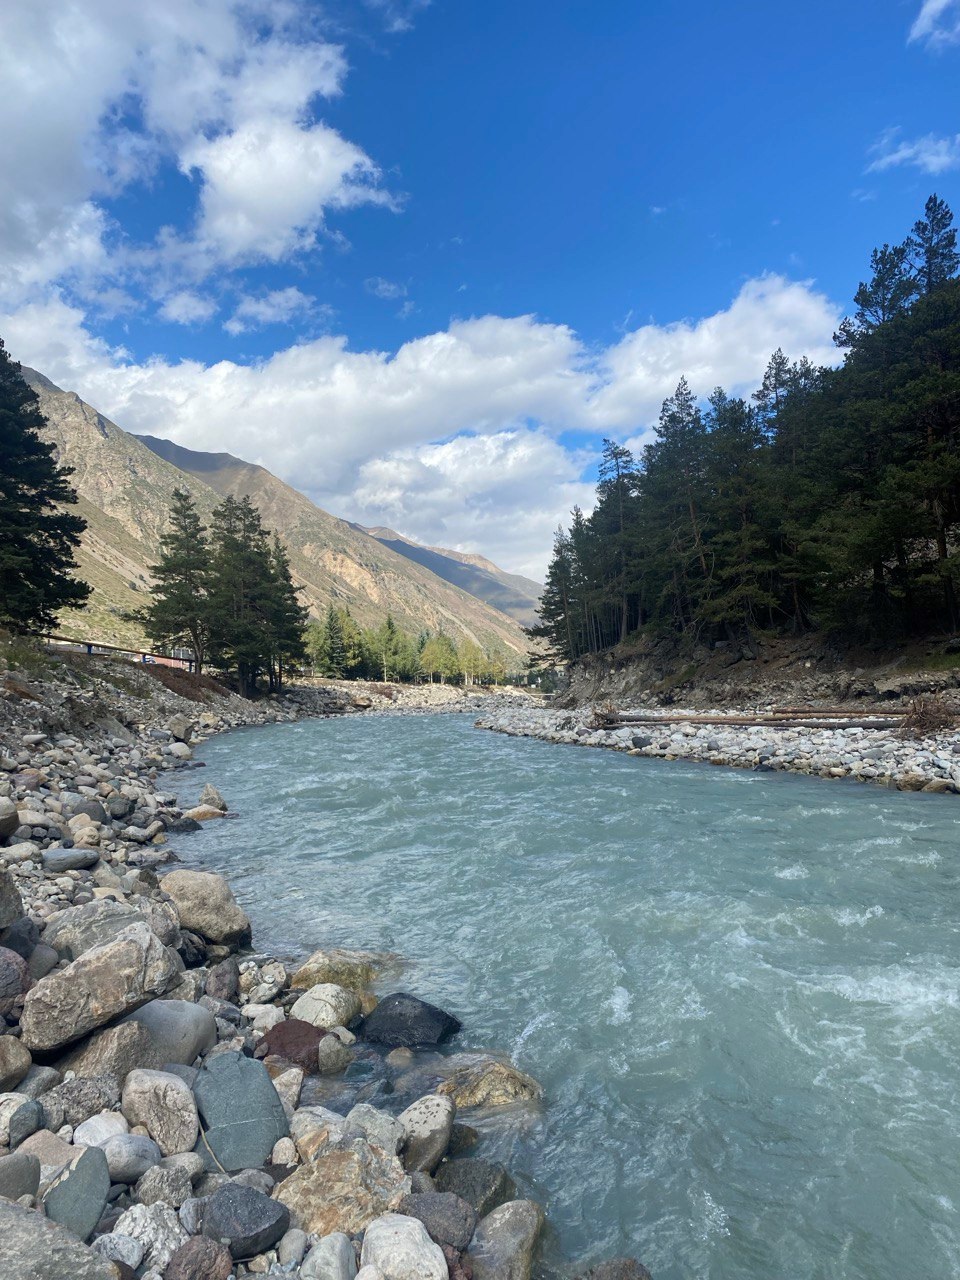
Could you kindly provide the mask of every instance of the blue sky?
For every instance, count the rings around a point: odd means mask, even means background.
[[[44,0],[0,15],[0,80],[14,109],[0,145],[13,194],[0,213],[0,331],[13,355],[80,393],[124,426],[260,461],[339,515],[394,526],[425,541],[485,552],[514,570],[541,573],[554,527],[574,502],[589,503],[594,462],[604,434],[641,445],[662,399],[685,372],[698,390],[751,388],[773,348],[834,360],[830,337],[877,243],[903,238],[932,189],[960,208],[960,0],[805,5],[620,3],[336,0],[326,5],[285,0]]]

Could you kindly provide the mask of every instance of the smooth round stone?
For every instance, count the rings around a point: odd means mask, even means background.
[[[106,1157],[111,1180],[115,1182],[129,1184],[137,1182],[147,1170],[160,1162],[162,1154],[156,1143],[148,1137],[134,1134],[121,1134],[108,1139],[103,1149]]]

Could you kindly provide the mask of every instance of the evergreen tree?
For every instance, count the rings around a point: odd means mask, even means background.
[[[241,696],[248,697],[255,692],[258,679],[269,667],[274,645],[270,617],[274,583],[269,544],[259,513],[248,496],[239,501],[228,496],[214,511],[211,529],[211,561],[209,597],[210,651],[217,665],[235,674]]]
[[[151,641],[163,647],[185,646],[193,650],[197,673],[201,672],[206,658],[210,628],[208,597],[210,581],[210,555],[207,534],[190,494],[175,488],[167,532],[161,538],[159,562],[150,568],[154,579],[150,603],[142,614],[143,625]]]
[[[907,248],[913,264],[917,286],[922,294],[930,294],[955,277],[960,267],[960,255],[957,250],[957,233],[953,225],[953,215],[946,203],[933,194],[927,199],[924,217],[917,221],[907,242]]]
[[[268,672],[270,692],[276,692],[282,688],[284,677],[290,666],[302,660],[306,654],[304,632],[308,614],[298,599],[299,590],[293,583],[288,555],[278,535],[274,534],[270,550],[269,566],[270,576],[265,619],[269,636]]]
[[[910,269],[910,245],[905,243],[894,247],[886,244],[872,252],[871,263],[873,274],[869,282],[861,282],[854,298],[857,308],[853,319],[845,318],[838,333],[834,335],[837,345],[849,348],[892,318],[905,310],[916,296],[917,286]]]
[[[331,604],[328,608],[325,625],[325,641],[327,674],[337,678],[342,678],[346,671],[347,661],[343,627],[340,616]]]
[[[10,360],[0,339],[0,587],[0,624],[22,633],[55,629],[58,610],[84,607],[91,588],[71,575],[76,567],[74,554],[86,525],[82,518],[61,508],[77,503],[77,496],[69,483],[70,469],[56,466],[54,446],[42,440],[40,434],[46,424],[35,393],[21,376],[20,365]]]

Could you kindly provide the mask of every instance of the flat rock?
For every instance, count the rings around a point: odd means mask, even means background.
[[[411,1187],[398,1159],[357,1139],[349,1147],[322,1153],[311,1163],[304,1165],[277,1187],[274,1196],[290,1209],[293,1224],[308,1233],[324,1236],[337,1231],[353,1234],[363,1230],[377,1217],[394,1209]]]
[[[456,1114],[456,1106],[451,1098],[434,1094],[430,1094],[417,1099],[397,1117],[405,1132],[405,1141],[403,1149],[403,1164],[408,1171],[421,1171],[431,1173],[436,1169],[447,1150]]]
[[[372,1222],[365,1233],[361,1255],[362,1266],[375,1266],[386,1280],[448,1280],[448,1267],[443,1252],[430,1238],[422,1223],[417,1219],[390,1213]]]
[[[437,1191],[454,1193],[469,1203],[482,1218],[497,1206],[512,1199],[517,1191],[513,1182],[502,1165],[474,1157],[466,1157],[448,1161],[439,1167],[434,1176]]]
[[[30,1049],[48,1051],[68,1044],[116,1017],[169,990],[179,978],[177,959],[143,923],[126,927],[112,942],[92,948],[64,969],[53,972],[36,984],[25,998],[21,1025],[23,1042]]]
[[[322,983],[314,986],[302,995],[291,1007],[290,1016],[308,1023],[315,1027],[328,1029],[339,1026],[346,1026],[361,1013],[361,1002],[358,994],[335,984]]]
[[[458,1019],[442,1010],[407,993],[395,993],[384,998],[364,1020],[360,1034],[365,1040],[393,1047],[435,1046],[461,1030],[462,1025]]]
[[[131,1072],[124,1082],[121,1100],[121,1111],[131,1126],[143,1126],[165,1156],[192,1151],[196,1143],[199,1130],[197,1107],[191,1090],[180,1077],[171,1073],[139,1069]]]
[[[82,1243],[68,1230],[34,1210],[0,1199],[0,1275],[6,1280],[120,1280],[121,1272],[115,1263],[102,1257]]]
[[[250,924],[248,918],[236,901],[228,883],[222,876],[206,872],[178,869],[163,877],[162,888],[173,899],[178,911],[182,927],[198,934],[215,943],[238,943],[250,938]],[[216,816],[223,816],[216,810]]]
[[[194,1091],[203,1130],[196,1148],[211,1170],[218,1168],[213,1158],[228,1172],[260,1167],[268,1158],[276,1142],[290,1132],[282,1102],[263,1063],[229,1050],[213,1058],[198,1074]]]
[[[469,1259],[473,1269],[474,1280],[530,1280],[533,1254],[544,1220],[543,1209],[534,1202],[526,1200],[514,1200],[499,1206],[481,1219],[469,1250]]]
[[[232,1183],[215,1192],[206,1203],[203,1221],[203,1234],[209,1238],[227,1244],[232,1256],[237,1259],[250,1258],[269,1249],[280,1240],[290,1225],[290,1212],[284,1204],[248,1186]]]
[[[152,1000],[137,1009],[122,1021],[129,1023],[136,1023],[145,1028],[149,1034],[162,1063],[177,1063],[189,1066],[200,1056],[208,1052],[216,1043],[217,1037],[215,1017],[207,1008],[181,1000]]]
[[[65,1227],[81,1240],[86,1240],[92,1233],[105,1209],[110,1189],[110,1177],[104,1152],[98,1148],[88,1148],[80,1152],[58,1176],[45,1193],[43,1203],[47,1218]]]
[[[460,1253],[467,1248],[477,1226],[478,1216],[472,1206],[458,1196],[451,1193],[428,1192],[404,1197],[397,1209],[399,1213],[416,1218],[421,1221],[432,1239],[441,1246],[448,1245]]]
[[[110,1074],[122,1081],[135,1068],[155,1069],[162,1065],[160,1052],[146,1025],[139,1022],[122,1022],[117,1025],[99,1030],[73,1047],[66,1055],[58,1060],[58,1070],[64,1072],[71,1071],[82,1077]]]
[[[164,1280],[228,1280],[233,1271],[233,1260],[229,1249],[224,1245],[203,1236],[195,1236],[182,1244],[173,1255],[164,1272]]]

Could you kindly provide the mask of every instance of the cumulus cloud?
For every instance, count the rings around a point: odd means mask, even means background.
[[[226,450],[261,463],[336,513],[368,523],[392,523],[419,539],[492,552],[511,568],[542,571],[554,528],[576,501],[588,505],[593,486],[580,477],[602,434],[640,443],[682,374],[702,396],[720,384],[733,392],[757,385],[773,348],[827,363],[837,356],[831,342],[840,310],[811,284],[768,275],[746,282],[729,307],[707,318],[636,328],[607,350],[591,350],[569,326],[545,323],[532,316],[486,316],[454,321],[444,330],[413,339],[394,352],[351,350],[344,336],[327,335],[294,344],[257,363],[150,360],[138,363],[88,334],[81,311],[61,299],[30,305],[0,319],[11,353],[82,396],[129,430],[165,436],[194,449]],[[558,437],[573,430],[594,443],[584,454],[564,448]],[[269,296],[248,303],[271,307]]]
[[[912,140],[901,138],[899,129],[891,129],[884,132],[871,149],[874,158],[868,166],[867,172],[880,172],[899,166],[912,166],[929,175],[938,175],[951,169],[960,168],[960,134],[943,136],[931,134]]]
[[[922,41],[933,47],[942,46],[960,41],[960,0],[923,0],[922,6],[911,28],[909,36],[910,41]]]
[[[217,309],[216,302],[189,291],[179,291],[166,299],[158,312],[162,318],[172,323],[184,325],[192,325],[205,322],[210,319]]]
[[[247,296],[241,299],[230,319],[223,326],[232,336],[273,324],[288,324],[296,319],[311,315],[317,309],[315,299],[303,293],[294,286],[283,289],[272,291],[262,296]]]

